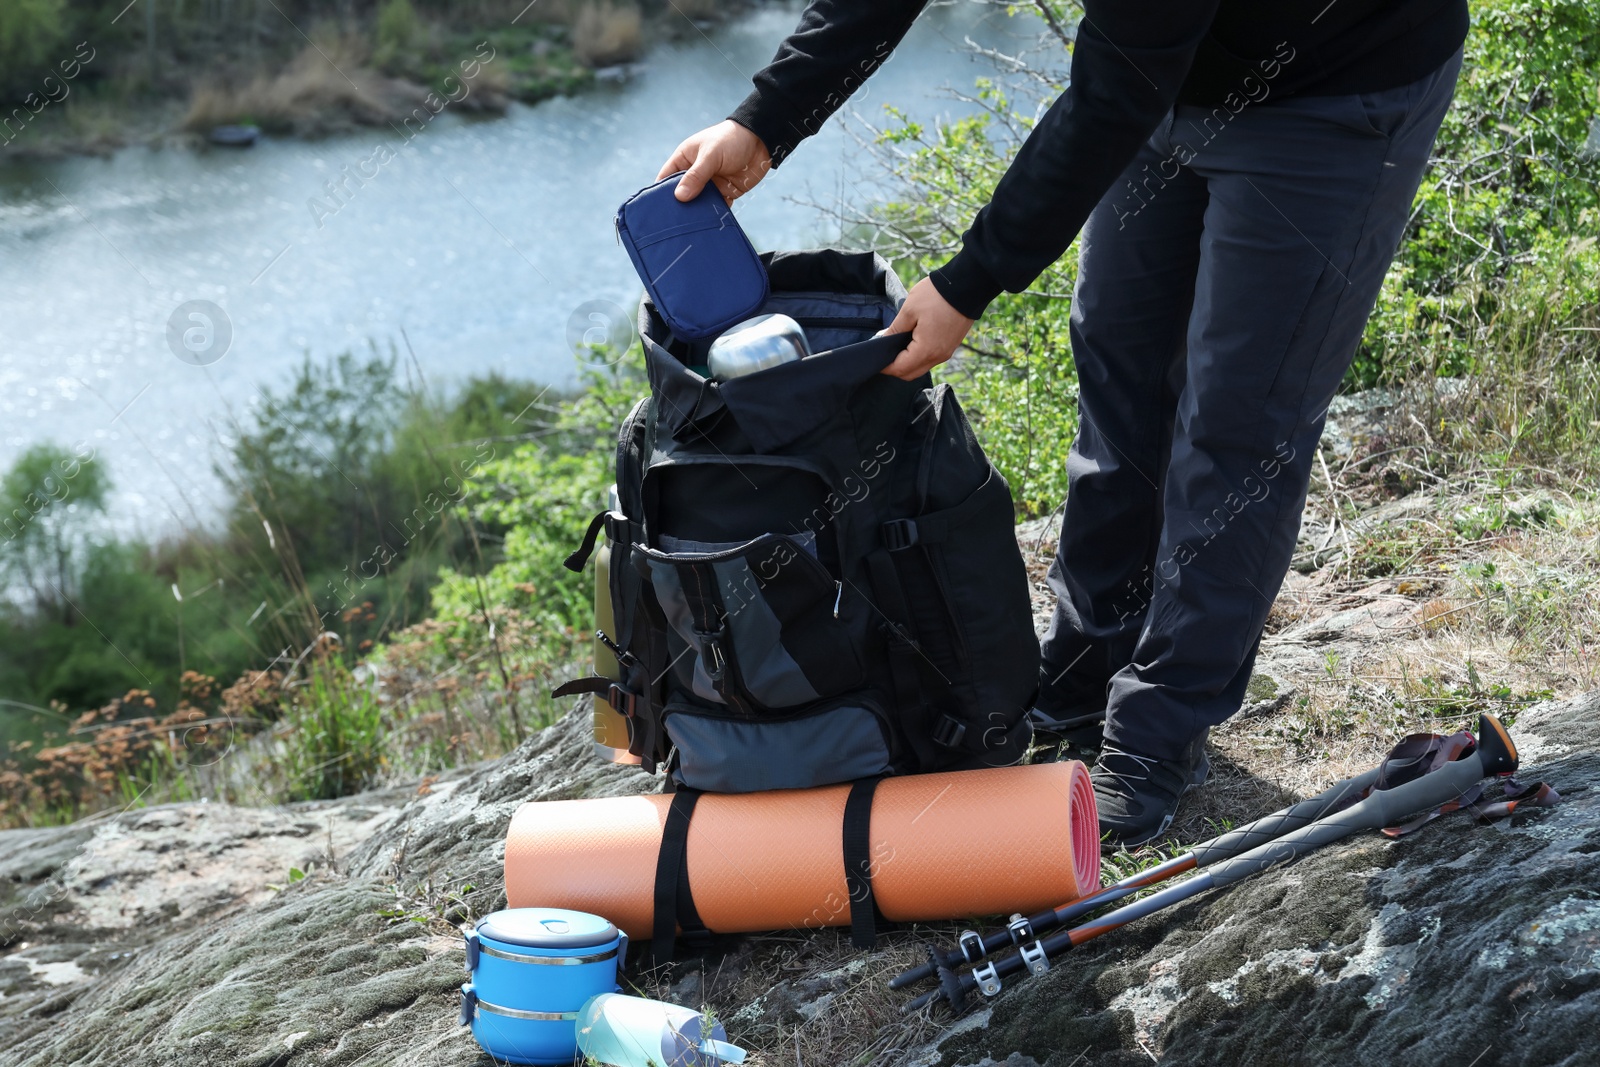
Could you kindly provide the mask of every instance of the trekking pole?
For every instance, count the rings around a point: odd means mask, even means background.
[[[1375,783],[1383,767],[1376,767],[1332,786],[1324,792],[1192,847],[1189,851],[1095,891],[1071,903],[1027,917],[1015,914],[1005,928],[981,935],[972,929],[961,932],[956,949],[941,953],[935,950],[932,960],[894,976],[888,984],[890,989],[899,989],[935,975],[940,967],[953,968],[965,963],[976,964],[990,954],[1013,945],[1021,946],[1046,932],[1068,924],[1090,912],[1105,907],[1171,877],[1238,855],[1300,828],[1365,795]]]
[[[1480,719],[1477,746],[1466,755],[1406,783],[1374,791],[1355,804],[1244,853],[1226,859],[1184,881],[1117,909],[1093,921],[1020,946],[1017,954],[986,962],[959,976],[948,967],[935,966],[941,987],[914,999],[905,1010],[914,1012],[941,995],[958,1014],[965,1009],[967,995],[977,988],[987,997],[999,994],[1003,978],[1024,970],[1039,974],[1048,968],[1050,960],[1077,946],[1134,921],[1212,889],[1226,887],[1273,866],[1290,862],[1320,847],[1365,829],[1382,828],[1410,814],[1447,804],[1487,777],[1513,774],[1519,762],[1515,746],[1499,720],[1485,713]]]

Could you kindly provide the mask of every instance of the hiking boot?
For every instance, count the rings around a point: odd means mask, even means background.
[[[1126,750],[1106,741],[1090,774],[1096,797],[1104,853],[1143,845],[1161,836],[1171,823],[1182,795],[1205,781],[1209,773],[1209,761],[1205,753],[1206,731],[1187,748],[1184,759],[1169,762]]]
[[[1034,730],[1034,738],[1040,749],[1033,762],[1050,762],[1077,760],[1092,766],[1103,744],[1105,712],[1058,717],[1034,707],[1029,714]]]

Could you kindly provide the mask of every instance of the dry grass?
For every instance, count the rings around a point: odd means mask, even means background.
[[[639,995],[658,997],[713,1012],[726,1026],[733,1039],[751,1050],[748,1067],[791,1067],[795,1065],[888,1065],[900,1063],[907,1053],[933,1039],[949,1022],[922,1013],[908,1017],[900,1012],[909,995],[886,988],[890,977],[924,960],[922,945],[930,934],[944,940],[955,937],[957,925],[938,925],[883,935],[876,950],[866,954],[852,947],[847,930],[768,935],[731,942],[724,953],[707,955],[700,970],[669,984],[662,972],[637,977]],[[729,1015],[715,1009],[724,1005],[743,1005]]]
[[[1306,579],[1288,583],[1273,616],[1278,627],[1264,639],[1260,673],[1271,674],[1281,704],[1266,714],[1236,717],[1213,734],[1214,746],[1232,763],[1276,787],[1304,796],[1377,761],[1397,738],[1415,731],[1447,732],[1474,726],[1481,711],[1512,720],[1519,709],[1546,698],[1570,696],[1600,687],[1600,668],[1593,639],[1600,622],[1600,508],[1557,490],[1537,490],[1540,470],[1524,470],[1460,479],[1425,496],[1433,521],[1389,526],[1380,536],[1361,536],[1359,519],[1350,524],[1357,533],[1329,563]],[[1391,568],[1396,556],[1408,562],[1402,570]],[[1375,582],[1366,571],[1389,571]]]
[[[584,5],[577,15],[573,27],[573,50],[578,59],[587,66],[600,67],[636,60],[643,51],[643,20],[639,8],[629,3],[615,3],[611,0],[595,0]]]
[[[1245,710],[1211,732],[1211,781],[1186,800],[1171,831],[1176,842],[1195,843],[1375,765],[1395,742],[1412,731],[1450,732],[1475,725],[1480,711],[1510,719],[1531,702],[1600,689],[1600,509],[1576,463],[1509,464],[1501,457],[1445,452],[1439,445],[1396,452],[1393,430],[1360,434],[1344,459],[1327,447],[1306,507],[1300,573],[1291,572],[1272,609]],[[1039,539],[1030,527],[1023,538],[1031,577],[1041,593],[1055,531]],[[1505,402],[1485,382],[1446,400],[1484,410]],[[1409,490],[1384,475],[1398,457],[1415,459],[1417,490]],[[1415,410],[1404,401],[1379,413],[1378,429],[1409,425]],[[1118,870],[1155,861],[1172,845],[1108,859]]]
[[[197,85],[192,92],[189,109],[181,124],[185,130],[203,133],[221,124],[250,121],[270,131],[306,136],[323,135],[361,125],[378,125],[400,119],[416,101],[397,84],[367,68],[365,46],[355,37],[343,36],[308,45],[281,71],[259,74],[243,84],[229,85],[213,81]]]

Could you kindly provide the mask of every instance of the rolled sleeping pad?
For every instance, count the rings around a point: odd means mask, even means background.
[[[885,778],[875,786],[867,824],[866,849],[873,898],[884,919],[902,922],[1038,911],[1099,888],[1099,834],[1093,789],[1082,763],[1063,762]],[[710,932],[725,933],[852,924],[843,830],[850,783],[819,788],[732,795],[702,794],[694,801],[683,854],[693,909]],[[658,860],[674,794],[526,803],[513,815],[504,860],[508,905],[573,908],[604,915],[634,938],[650,938],[654,924]]]

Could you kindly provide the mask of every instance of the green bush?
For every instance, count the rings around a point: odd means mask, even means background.
[[[954,383],[988,454],[1007,480],[1020,513],[1029,517],[1059,508],[1066,494],[1066,452],[1077,431],[1077,382],[1069,345],[1070,288],[1076,273],[1076,244],[1025,294],[1000,296],[990,307],[955,360],[936,371],[936,377]],[[930,127],[907,120],[903,114],[889,108],[894,125],[878,137],[893,179],[906,191],[879,210],[876,246],[892,257],[903,280],[911,284],[941,264],[958,248],[961,232],[989,196],[1032,120],[988,79],[979,80],[977,96],[986,110],[956,122]]]
[[[0,696],[39,707],[57,700],[73,708],[97,706],[133,687],[151,690],[165,706],[177,698],[179,674],[187,668],[225,679],[299,653],[327,630],[339,634],[344,656],[357,657],[385,634],[428,616],[430,591],[442,566],[467,571],[492,567],[504,528],[470,530],[463,507],[470,484],[526,425],[516,419],[541,392],[537,386],[496,377],[473,380],[445,399],[401,383],[395,360],[344,356],[324,364],[305,364],[284,388],[266,390],[258,407],[237,425],[220,470],[229,497],[221,530],[192,530],[153,545],[99,538],[95,517],[112,480],[103,460],[89,460],[47,445],[28,451],[0,483],[0,500],[11,523],[0,531],[0,572],[13,594],[0,602]]]
[[[1600,104],[1600,23],[1593,0],[1493,0],[1476,4],[1455,99],[1440,130],[1432,163],[1413,206],[1412,220],[1352,368],[1350,384],[1356,388],[1403,379],[1414,373],[1457,375],[1473,370],[1470,347],[1460,342],[1475,333],[1471,326],[1495,318],[1498,295],[1517,273],[1563,256],[1567,235],[1592,234],[1600,213],[1600,161],[1581,152]]]
[[[69,56],[59,54],[66,37],[65,0],[7,0],[0,4],[0,101],[19,99],[31,92],[44,93],[40,82],[45,76],[58,73],[53,65]]]
[[[284,780],[286,796],[295,800],[329,799],[358,791],[372,781],[384,763],[384,714],[372,684],[357,677],[331,657],[315,665],[302,685],[287,693],[275,735],[278,742],[273,768]]]
[[[1593,439],[1583,366],[1569,361],[1593,357],[1595,336],[1585,318],[1600,300],[1589,240],[1600,222],[1600,161],[1579,151],[1594,122],[1600,77],[1600,26],[1593,0],[1487,0],[1476,3],[1455,103],[1445,121],[1404,240],[1346,382],[1349,388],[1465,374],[1518,380],[1473,417],[1496,425],[1496,435],[1546,450],[1584,448],[1579,435]],[[1010,482],[1021,512],[1035,515],[1058,505],[1066,494],[1065,455],[1076,429],[1076,383],[1066,331],[1076,254],[1071,250],[1025,294],[996,300],[942,376],[958,382],[983,444]],[[898,192],[874,217],[871,243],[891,257],[908,284],[946,261],[1029,129],[1039,102],[1059,91],[1060,69],[1033,69],[1034,79],[1011,82],[1035,95],[1016,102],[980,78],[977,115],[929,129],[888,108],[889,128],[878,137],[880,163]],[[1070,26],[1079,13],[1073,5],[1050,0],[1057,21]],[[1046,34],[1044,51],[1063,59],[1054,38]],[[1538,382],[1556,392],[1535,403]]]
[[[374,62],[382,69],[392,69],[399,58],[412,51],[418,43],[422,34],[422,27],[416,12],[409,0],[384,0],[377,12],[374,31],[375,37]]]
[[[576,397],[551,406],[551,420],[537,438],[488,463],[468,502],[476,519],[486,528],[505,530],[498,563],[480,578],[461,568],[445,568],[433,599],[439,620],[451,620],[462,633],[479,631],[484,605],[506,605],[528,613],[554,636],[593,628],[592,574],[572,574],[561,562],[580,541],[591,518],[606,507],[608,487],[613,483],[616,430],[632,406],[647,389],[639,362],[587,372],[584,389]]]

